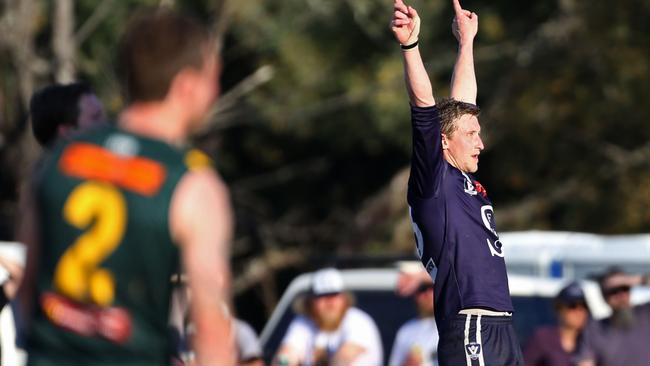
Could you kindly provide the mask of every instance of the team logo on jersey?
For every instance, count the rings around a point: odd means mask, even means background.
[[[498,236],[498,234],[496,230],[496,223],[494,217],[494,210],[492,206],[490,205],[485,205],[481,207],[481,216],[485,227],[496,236]]]
[[[130,136],[121,134],[114,134],[109,136],[104,144],[106,148],[110,150],[117,155],[128,157],[134,156],[138,153],[139,149],[139,145],[138,141],[134,138]]]
[[[422,259],[423,255],[423,236],[421,231],[418,226],[415,222],[412,217],[412,211],[410,207],[409,208],[409,215],[411,219],[412,227],[416,241],[416,248],[419,260],[420,259]]]
[[[476,360],[480,357],[481,353],[481,347],[480,343],[472,342],[465,345],[465,349],[468,356],[471,360]]]
[[[466,193],[473,196],[478,194],[473,182],[470,178],[466,173],[462,172],[463,175],[465,179],[464,182],[464,189],[465,193]]]
[[[492,256],[504,257],[503,246],[499,239],[493,242],[488,238],[486,241]]]
[[[492,256],[504,257],[503,246],[498,238],[498,234],[496,230],[496,225],[494,217],[494,211],[492,205],[485,205],[481,207],[481,216],[485,227],[497,237],[497,240],[493,242],[488,238],[486,239],[488,247]]]
[[[427,262],[426,269],[433,281],[435,282],[435,279],[437,275],[437,268],[432,258],[429,258],[429,261]]]

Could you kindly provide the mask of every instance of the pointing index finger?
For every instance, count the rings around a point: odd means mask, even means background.
[[[457,15],[461,15],[463,12],[463,10],[460,4],[459,0],[453,0],[453,2],[454,10]],[[402,0],[398,0],[400,1]]]
[[[394,9],[402,12],[406,14],[407,12],[408,14],[408,9],[406,5],[404,4],[403,0],[395,0],[394,3]]]

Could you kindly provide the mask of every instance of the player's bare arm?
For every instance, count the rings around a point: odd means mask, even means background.
[[[229,250],[232,233],[232,216],[227,188],[212,170],[205,169],[187,174],[181,180],[173,197],[170,211],[172,235],[181,246],[184,267],[188,276],[188,282],[192,297],[191,312],[197,330],[194,345],[197,355],[198,365],[234,365],[236,354],[234,343],[234,326],[229,311]]]
[[[396,39],[402,46],[406,84],[411,104],[420,107],[426,107],[435,105],[431,83],[425,68],[417,45],[420,27],[420,19],[416,10],[412,7],[408,6],[401,0],[395,0],[393,17],[391,21],[391,29]]]
[[[468,103],[476,104],[477,92],[477,85],[474,65],[473,46],[473,42],[478,30],[478,15],[468,10],[462,8],[459,0],[453,0],[453,3],[455,16],[452,23],[452,31],[459,44],[458,54],[453,73],[451,87],[451,98]]]

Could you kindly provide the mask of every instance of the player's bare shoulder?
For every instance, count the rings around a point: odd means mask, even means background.
[[[180,180],[173,194],[170,207],[170,231],[175,241],[182,245],[189,232],[201,226],[209,226],[214,225],[218,226],[229,227],[232,220],[230,213],[230,200],[228,188],[218,174],[212,167],[211,161],[203,154],[196,150],[190,150],[185,156],[185,160],[188,170]]]

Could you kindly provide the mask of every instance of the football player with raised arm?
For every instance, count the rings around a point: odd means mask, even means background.
[[[479,156],[484,148],[476,103],[477,90],[473,56],[473,43],[478,27],[478,15],[462,8],[457,0],[453,1],[455,13],[452,30],[459,43],[458,56],[453,70],[451,98],[435,103],[431,84],[419,52],[418,41],[420,19],[416,10],[399,0],[395,0],[391,28],[402,49],[406,83],[411,106],[413,140],[411,170],[408,186],[408,201],[420,259],[435,283],[435,316],[440,336],[438,354],[440,366],[476,365],[506,366],[523,364],[520,347],[512,323],[513,306],[510,298],[503,250],[496,228],[493,207],[486,191],[473,175],[478,169]]]

